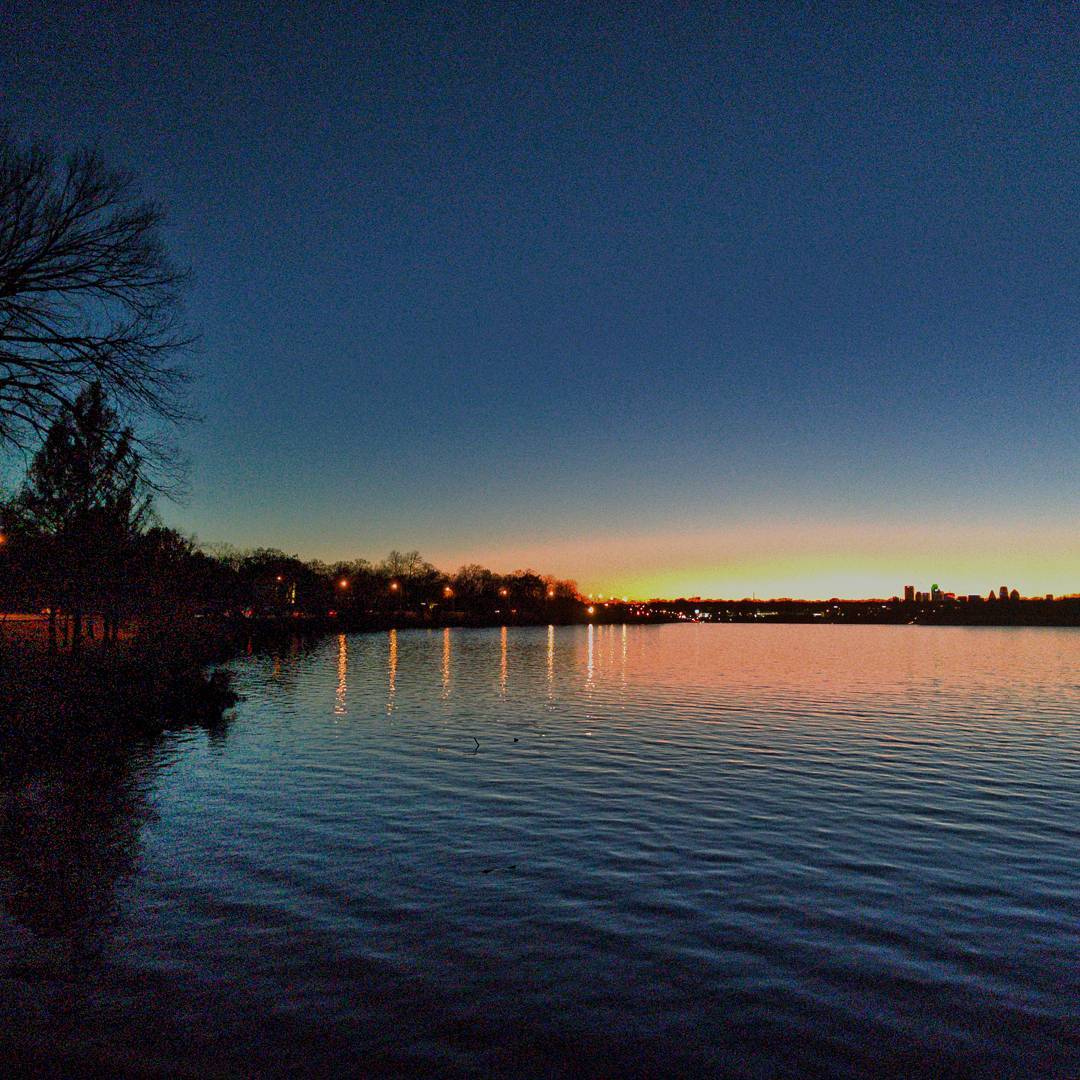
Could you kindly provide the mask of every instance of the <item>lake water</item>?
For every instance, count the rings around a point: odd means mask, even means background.
[[[1080,640],[1077,630],[888,627],[672,625],[393,632],[323,639],[313,647],[233,662],[243,701],[224,731],[175,733],[73,776],[67,767],[31,781],[4,823],[0,881],[0,1009],[6,1053],[17,1063],[206,1075],[414,1072],[610,1076],[685,1071],[746,1075],[1080,1075]]]

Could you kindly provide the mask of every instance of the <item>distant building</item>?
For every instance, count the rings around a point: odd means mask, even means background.
[[[1017,589],[1013,589],[1008,596],[1011,601],[1020,601],[1020,595]]]
[[[931,600],[934,602],[938,602],[942,600],[943,595],[939,585],[935,584],[931,588]]]
[[[998,598],[996,593],[992,589],[987,598],[988,601],[996,601]]]
[[[915,601],[915,589],[914,585],[904,585],[904,601],[909,603]]]
[[[1009,591],[1007,585],[1001,585],[999,589],[999,599],[1004,601],[1009,599]]]
[[[1052,593],[1047,593],[1044,598],[1048,601],[1053,601],[1054,599],[1054,594]]]
[[[981,594],[972,594],[967,596],[968,602],[973,603],[980,603],[983,599]]]

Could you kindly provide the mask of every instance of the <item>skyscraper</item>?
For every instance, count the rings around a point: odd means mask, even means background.
[[[915,589],[914,585],[904,585],[904,602],[914,602],[915,598]]]

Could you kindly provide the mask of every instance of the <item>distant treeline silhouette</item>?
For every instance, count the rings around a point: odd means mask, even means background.
[[[379,563],[361,559],[330,564],[304,560],[275,549],[202,549],[195,541],[154,521],[151,491],[142,474],[142,459],[132,434],[106,401],[103,387],[95,381],[48,430],[19,490],[3,509],[0,596],[4,610],[48,613],[48,651],[82,651],[89,637],[105,651],[114,647],[123,633],[190,630],[197,619],[270,619],[293,618],[353,620],[488,621],[528,622],[566,619],[580,604],[576,584],[526,570],[503,575],[474,564],[445,574],[415,552],[392,552]]]
[[[392,552],[378,563],[363,559],[330,563],[303,560],[274,549],[239,551],[219,547],[210,553],[220,573],[228,574],[229,610],[253,617],[328,616],[346,620],[359,616],[409,617],[426,621],[451,621],[458,615],[487,620],[532,622],[549,619],[581,608],[576,583],[526,569],[503,575],[476,564],[463,566],[451,574],[440,570],[422,558],[418,551]],[[222,594],[214,601],[220,606]]]

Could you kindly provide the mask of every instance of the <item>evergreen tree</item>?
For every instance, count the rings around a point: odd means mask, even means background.
[[[98,381],[81,391],[69,411],[53,423],[31,465],[17,505],[25,521],[39,533],[41,540],[41,577],[50,596],[50,647],[56,649],[56,608],[63,607],[72,617],[72,649],[81,648],[85,615],[98,613],[104,616],[104,638],[106,645],[115,639],[134,542],[151,509],[151,498],[143,476],[141,456],[135,447],[131,429],[122,425]]]

